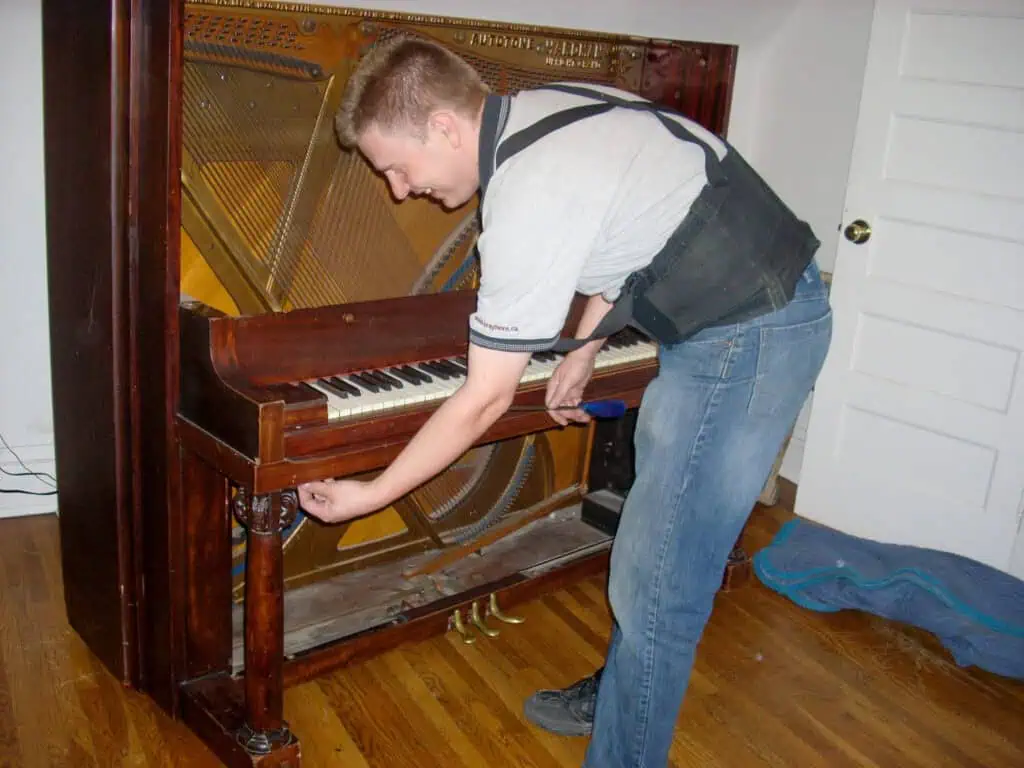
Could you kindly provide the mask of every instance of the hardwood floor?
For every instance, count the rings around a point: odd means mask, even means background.
[[[995,768],[1024,766],[1024,685],[975,670],[958,669],[931,636],[861,614],[824,615],[802,610],[754,581],[720,597],[700,650],[689,695],[680,717],[671,757],[673,766],[739,768],[743,766],[925,768],[972,766]],[[305,767],[376,768],[482,766],[578,766],[582,760],[587,739],[556,737],[531,727],[521,716],[521,700],[538,687],[560,686],[590,673],[602,660],[610,622],[601,579],[593,579],[519,608],[523,625],[501,627],[501,636],[466,645],[451,633],[288,690],[285,715],[302,740]],[[218,762],[191,734],[138,694],[124,690],[90,655],[64,621],[55,517],[0,520],[0,767],[217,766]],[[788,513],[777,507],[759,510],[747,536],[753,550],[765,544]]]

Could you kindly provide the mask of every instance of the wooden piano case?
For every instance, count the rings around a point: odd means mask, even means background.
[[[304,480],[373,473],[395,456],[434,406],[411,406],[376,417],[330,418],[324,394],[309,384],[323,377],[465,354],[466,321],[475,301],[474,206],[448,214],[421,200],[396,205],[358,156],[339,151],[329,127],[348,72],[373,42],[400,32],[438,39],[465,56],[497,91],[560,79],[611,83],[680,108],[716,132],[725,133],[736,51],[731,47],[392,13],[262,2],[195,4],[169,0],[44,0],[44,66],[50,321],[64,585],[69,621],[103,663],[126,684],[144,691],[191,727],[228,764],[300,765],[299,740],[282,717],[283,687],[404,641],[451,629],[473,643],[514,622],[514,603],[605,567],[612,534],[583,513],[592,463],[605,477],[608,457],[628,435],[594,444],[593,427],[556,428],[543,412],[510,411],[445,475],[375,516],[344,526],[322,526],[299,510],[294,487]],[[650,359],[609,368],[595,375],[591,395],[622,397],[634,408],[656,367]],[[542,403],[542,383],[522,388],[516,405]]]

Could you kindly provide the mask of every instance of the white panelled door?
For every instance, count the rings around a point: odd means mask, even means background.
[[[959,553],[1024,577],[1024,545],[1021,534],[1024,505],[1024,0],[877,0],[845,208],[832,290],[835,319],[833,344],[815,392],[797,498],[797,513],[854,535]],[[860,219],[871,229],[866,241],[854,243],[866,233],[849,226]]]

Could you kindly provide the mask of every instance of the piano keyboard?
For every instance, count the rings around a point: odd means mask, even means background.
[[[329,421],[344,419],[442,400],[452,395],[462,385],[466,375],[466,358],[460,356],[312,380],[306,383],[327,397]],[[610,338],[596,356],[594,371],[656,358],[657,345],[628,329]],[[532,356],[520,380],[520,385],[548,380],[564,355],[553,352],[539,352]]]

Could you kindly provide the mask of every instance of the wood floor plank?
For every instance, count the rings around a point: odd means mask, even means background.
[[[823,720],[827,725],[847,731],[854,726],[862,736],[857,745],[867,758],[881,765],[902,765],[924,768],[929,765],[931,756],[921,749],[919,728],[907,711],[890,707],[886,684],[873,670],[864,668],[845,656],[829,652],[821,645],[805,642],[814,636],[807,625],[800,632],[792,632],[792,626],[786,631],[771,632],[771,646],[762,651],[767,667],[801,705],[821,716],[831,713],[831,719]],[[757,607],[756,603],[722,604],[721,613],[735,620],[730,625],[740,644],[749,645],[765,637],[764,615],[747,609]],[[801,619],[794,615],[792,620],[801,624]],[[758,685],[759,689],[766,690],[769,685]]]
[[[339,718],[337,710],[333,706],[316,680],[288,689],[285,693],[285,718],[293,729],[297,722],[303,730],[301,742],[304,764],[317,766],[338,765],[347,768],[370,768],[358,746]]]
[[[517,741],[504,726],[513,717],[499,713],[452,668],[448,662],[451,653],[444,650],[447,643],[432,641],[419,647],[408,649],[406,654],[413,668],[429,688],[433,696],[452,716],[457,725],[475,745],[484,758],[484,765],[517,766],[539,768],[549,762],[546,754],[538,756],[527,756]]]
[[[14,710],[13,698],[7,674],[9,663],[6,657],[5,648],[8,644],[4,628],[12,625],[7,615],[0,615],[0,713],[8,713],[7,716],[0,716],[0,766],[14,766],[22,764],[22,757],[19,743],[19,731],[18,720],[13,716]],[[0,611],[4,604],[0,603]]]
[[[485,647],[479,644],[468,645],[453,640],[451,645],[466,663],[464,669],[472,670],[472,674],[479,676],[479,684],[486,687],[505,710],[513,715],[518,722],[524,699],[534,691],[534,686],[523,684],[522,676],[508,675],[503,671],[501,663],[504,645],[496,640]],[[527,727],[522,732],[550,755],[554,766],[572,765],[581,762],[585,745],[581,739],[566,739],[539,729]]]
[[[459,756],[462,764],[468,767],[486,765],[487,762],[476,743],[462,730],[450,712],[432,692],[425,681],[414,669],[404,654],[389,654],[381,661],[404,689],[405,701],[415,701],[437,731]]]
[[[1024,765],[1024,684],[978,670],[959,668],[932,635],[858,612],[823,614],[807,611],[755,582],[719,596],[700,648],[669,756],[672,768],[1019,768]],[[611,626],[604,574],[514,608],[526,623],[509,625],[487,618],[500,635],[467,645],[453,632],[398,649],[287,690],[284,716],[302,740],[305,768],[434,768],[579,766],[589,740],[559,737],[535,728],[522,717],[522,701],[539,687],[561,687],[593,672],[603,661]],[[100,665],[65,621],[55,517],[0,520],[0,768],[116,766],[212,768],[220,763],[195,736],[142,695],[125,689]],[[748,552],[765,545],[791,514],[781,506],[760,511],[746,533]]]

